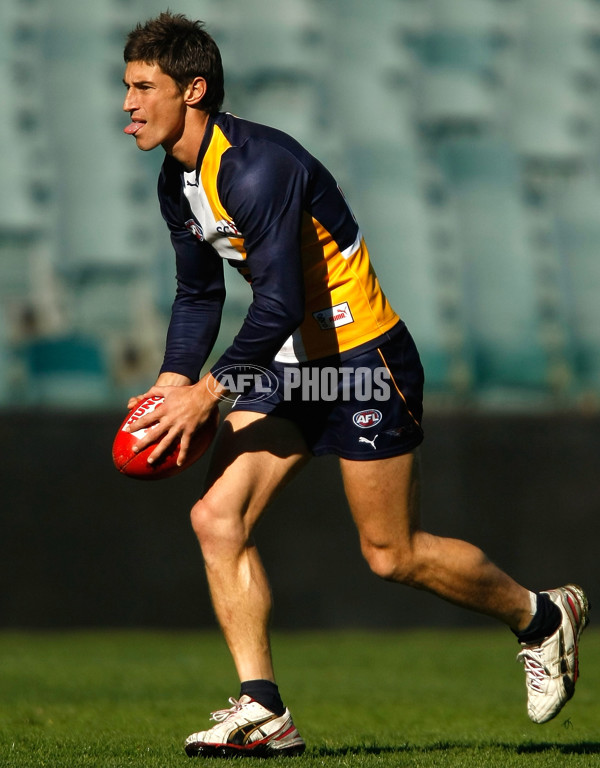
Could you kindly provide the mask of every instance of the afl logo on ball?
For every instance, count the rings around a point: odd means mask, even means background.
[[[376,409],[368,409],[355,413],[353,416],[353,421],[356,426],[360,428],[366,428],[375,426],[382,420],[382,413]]]

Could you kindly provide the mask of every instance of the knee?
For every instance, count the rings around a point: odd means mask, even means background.
[[[201,498],[191,509],[190,517],[192,528],[197,538],[201,545],[208,539],[212,528],[211,523],[212,514],[209,505],[205,503]]]
[[[205,558],[209,556],[214,551],[223,547],[224,539],[224,526],[220,523],[218,515],[208,502],[201,498],[192,508],[190,515],[191,524]]]
[[[212,558],[236,553],[242,550],[248,543],[248,534],[243,524],[238,520],[214,507],[208,499],[200,499],[192,508],[190,515],[191,525],[200,545],[205,560]]]
[[[381,579],[402,584],[413,587],[419,587],[422,581],[421,574],[422,568],[417,559],[413,550],[410,546],[399,548],[391,546],[381,546],[363,543],[362,552],[372,572]]]

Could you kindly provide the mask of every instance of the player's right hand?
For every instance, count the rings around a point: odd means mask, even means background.
[[[127,405],[127,409],[130,410],[136,408],[139,403],[144,399],[145,399],[146,395],[142,394],[141,395],[133,396],[129,398]]]
[[[193,382],[187,377],[180,374],[168,372],[162,372],[159,376],[154,386],[184,386],[189,385]],[[128,410],[135,408],[141,401],[154,394],[152,389],[147,392],[129,398],[127,405]]]

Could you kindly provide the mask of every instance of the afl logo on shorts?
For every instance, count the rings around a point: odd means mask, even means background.
[[[368,409],[355,413],[353,416],[353,421],[356,426],[360,428],[367,428],[375,426],[382,420],[382,413],[376,409]]]

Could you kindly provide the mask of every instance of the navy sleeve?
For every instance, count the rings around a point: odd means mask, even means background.
[[[250,140],[241,146],[228,149],[223,158],[217,181],[219,195],[226,209],[243,234],[246,253],[245,266],[249,269],[253,299],[241,328],[231,345],[212,367],[213,372],[222,367],[238,364],[268,364],[291,334],[301,323],[304,317],[304,281],[301,254],[301,232],[308,173],[302,164],[283,147],[264,140]]]
[[[162,214],[169,228],[176,256],[176,268],[177,288],[168,329],[164,359],[160,371],[180,373],[197,382],[201,370],[215,343],[220,327],[222,309],[225,298],[225,289],[222,260],[209,243],[200,241],[184,224],[186,220],[184,206],[188,202],[182,199],[180,173],[174,169],[169,173],[169,165],[165,161],[159,182],[159,197]]]

